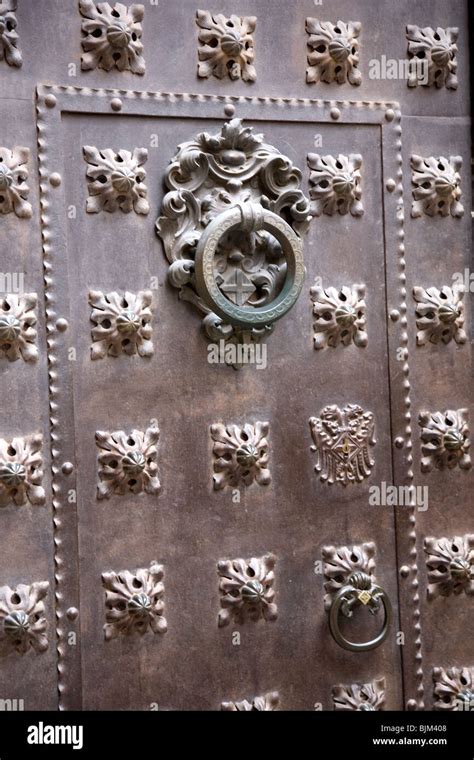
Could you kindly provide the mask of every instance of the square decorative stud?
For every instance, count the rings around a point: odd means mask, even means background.
[[[255,482],[261,485],[268,485],[271,481],[271,475],[268,467],[268,443],[267,438],[269,427],[269,422],[256,422],[255,425],[246,424],[242,427],[235,425],[225,425],[221,423],[211,425],[210,431],[213,442],[213,450],[214,460],[213,464],[214,472],[213,482],[215,490],[220,490],[226,487],[235,488]]]
[[[113,67],[121,71],[127,70],[140,75],[145,74],[145,62],[142,56],[143,46],[141,42],[142,30],[141,22],[144,16],[144,6],[136,4],[127,6],[122,3],[111,5],[105,1],[97,4],[92,0],[79,0],[79,9],[82,16],[82,46],[84,53],[81,59],[81,70],[89,70],[98,68],[110,71]]]
[[[464,207],[460,202],[461,192],[460,183],[461,179],[459,172],[462,166],[462,158],[458,156],[450,156],[448,160],[445,156],[435,157],[423,157],[416,155],[411,155],[411,161],[413,192],[413,199],[411,215],[414,219],[423,215],[434,216],[438,214],[445,217],[450,215],[454,217],[462,217],[464,213]]]
[[[439,596],[446,597],[452,594],[458,595],[464,592],[468,595],[474,595],[474,534],[469,534],[452,538],[443,537],[438,539],[430,537],[425,538],[424,550],[427,556],[426,562],[428,570],[428,579],[429,583],[427,592],[428,598],[431,600]]]
[[[353,343],[359,347],[366,347],[368,340],[365,329],[366,323],[365,284],[354,284],[351,288],[344,286],[339,289],[331,287],[325,289],[320,286],[313,286],[310,290],[310,297],[313,302],[314,328],[314,349],[321,349],[326,347],[347,346]]]
[[[48,647],[47,630],[47,622],[45,616],[45,608],[43,600],[46,596],[49,588],[49,582],[35,582],[30,585],[20,584],[13,588],[6,586],[0,587],[0,653],[5,654],[14,651],[22,655],[33,649],[38,654],[46,651]]]
[[[0,61],[5,60],[11,66],[18,67],[22,67],[22,57],[21,52],[18,46],[17,19],[15,13],[17,6],[17,0],[0,0]]]
[[[274,711],[278,709],[280,702],[279,693],[275,691],[256,697],[251,700],[245,699],[239,702],[225,702],[221,703],[221,711]]]
[[[43,476],[41,451],[42,443],[42,435],[36,434],[28,436],[14,438],[10,440],[0,439],[0,508],[13,503],[20,506],[27,504],[45,505],[45,491],[41,485]]]
[[[331,484],[340,483],[344,486],[353,483],[359,483],[370,476],[374,461],[370,454],[370,447],[375,445],[376,441],[374,435],[374,416],[372,412],[366,412],[359,406],[355,404],[348,404],[341,409],[335,405],[326,406],[321,412],[319,417],[312,417],[309,421],[312,439],[314,443],[311,447],[312,451],[316,452],[316,462],[315,469],[320,475],[321,481]]]
[[[104,635],[106,641],[116,638],[120,634],[128,636],[132,634],[144,635],[150,628],[154,634],[167,632],[167,622],[164,616],[164,600],[163,566],[153,561],[149,568],[137,569],[134,573],[126,570],[118,572],[108,572],[102,574],[102,584],[105,590],[106,622],[104,626]]]
[[[307,157],[308,166],[311,170],[309,178],[311,202],[310,206],[311,214],[318,217],[322,214],[331,215],[339,214],[344,215],[350,212],[352,216],[360,216],[365,212],[361,201],[362,193],[360,181],[361,177],[360,169],[362,164],[362,158],[359,154],[341,155],[336,156],[311,153]]]
[[[122,431],[106,432],[99,431],[95,433],[96,442],[99,452],[98,458],[99,468],[98,476],[100,481],[97,488],[97,499],[109,498],[114,494],[122,495],[128,492],[135,494],[144,492],[148,494],[157,494],[160,490],[160,483],[157,473],[157,444],[159,437],[159,427],[152,425],[144,431],[134,430],[130,433]]]
[[[443,286],[440,290],[435,287],[427,288],[413,287],[413,296],[417,304],[416,308],[417,328],[417,345],[422,346],[430,342],[436,345],[441,342],[446,344],[453,340],[460,345],[466,342],[467,337],[463,328],[464,322],[464,306],[463,302],[464,286],[460,285],[451,287]]]
[[[95,326],[92,330],[93,343],[91,347],[91,359],[97,359],[109,356],[117,357],[122,353],[129,355],[137,354],[142,357],[149,357],[153,356],[152,331],[152,312],[150,307],[152,302],[152,291],[140,291],[135,294],[128,291],[124,293],[95,291],[89,291],[89,303],[93,308],[91,315],[91,320]]]
[[[251,82],[256,81],[256,72],[253,64],[254,58],[254,41],[253,36],[256,26],[256,17],[241,17],[234,15],[227,17],[221,14],[212,15],[209,11],[197,10],[196,22],[199,28],[198,65],[198,76],[202,78],[208,78],[212,76],[222,79],[228,76],[233,80],[240,79]]]
[[[339,685],[333,687],[332,692],[332,697],[335,711],[377,711],[382,709],[385,701],[385,678],[380,678],[367,683],[361,684]]]
[[[27,200],[29,189],[26,183],[28,176],[28,172],[26,165],[29,159],[29,148],[17,146],[10,150],[5,147],[0,147],[0,214],[4,215],[13,212],[20,218],[30,218],[32,215],[32,209],[31,205]]]
[[[93,146],[83,146],[83,152],[84,158],[88,165],[87,172],[89,197],[87,199],[86,209],[88,213],[97,213],[101,211],[114,212],[119,208],[124,212],[128,213],[133,210],[138,214],[149,214],[149,204],[147,198],[147,188],[144,182],[146,178],[146,172],[142,165],[147,161],[148,151],[144,148],[136,148],[131,152],[127,150],[115,151],[111,149],[100,150]]]
[[[414,25],[407,25],[406,30],[408,45],[408,54],[409,60],[416,60],[418,65],[422,61],[427,68],[427,79],[422,83],[427,86],[446,87],[452,89],[457,89],[458,81],[456,74],[457,66],[456,54],[458,49],[456,43],[458,38],[459,30],[455,27],[441,28],[421,27]],[[415,69],[408,78],[408,86],[415,87],[419,82]]]
[[[274,621],[277,617],[277,607],[274,603],[274,569],[276,558],[270,554],[259,558],[224,560],[219,561],[217,566],[220,579],[219,585],[221,609],[218,616],[218,623],[220,627],[228,625],[232,621],[237,624],[244,624],[247,620],[256,621],[262,619],[266,621]]]
[[[452,469],[458,466],[463,470],[471,469],[471,459],[468,452],[470,446],[467,409],[459,409],[451,410],[432,412],[422,411],[419,415],[419,424],[421,428],[422,455],[421,464],[421,472],[429,472],[434,469]]]
[[[437,667],[433,669],[434,693],[434,709],[442,711],[472,711],[474,708],[474,667],[455,667],[445,668]]]
[[[35,325],[37,320],[36,316],[37,294],[32,293],[28,294],[8,294],[0,298],[0,357],[5,357],[10,361],[14,361],[20,358],[28,362],[36,361],[38,357],[38,350],[35,344],[36,334]]]
[[[335,24],[328,22],[323,22],[313,18],[306,18],[306,30],[309,35],[308,44],[308,62],[309,66],[306,71],[306,79],[308,83],[322,82],[343,84],[347,82],[353,85],[360,85],[362,77],[358,69],[359,61],[359,36],[362,25],[358,22],[345,22],[339,21]]]

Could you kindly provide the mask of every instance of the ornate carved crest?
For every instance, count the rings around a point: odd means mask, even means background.
[[[45,501],[45,491],[41,485],[43,476],[41,451],[42,443],[42,434],[35,434],[23,438],[19,437],[8,440],[0,438],[0,507],[6,506],[12,503],[21,506],[29,502],[34,505],[43,505]]]
[[[474,706],[474,668],[470,667],[456,667],[444,668],[438,667],[433,669],[434,693],[435,700],[434,705],[435,710],[459,711],[466,710],[472,710]]]
[[[143,635],[150,629],[154,633],[164,633],[167,629],[167,622],[164,616],[164,600],[163,566],[153,561],[149,568],[139,568],[134,573],[124,569],[118,573],[110,572],[102,573],[102,583],[105,590],[106,622],[104,626],[104,635],[106,641],[116,638],[119,634],[126,635],[136,634]]]
[[[227,625],[232,621],[238,624],[242,624],[248,620],[255,621],[262,619],[266,621],[274,621],[277,617],[277,605],[273,602],[274,596],[274,575],[275,557],[270,554],[259,558],[224,560],[218,562],[219,585],[221,609],[218,616],[218,623],[221,627]]]
[[[463,302],[464,286],[460,285],[451,287],[444,286],[439,290],[435,287],[425,289],[420,287],[413,287],[413,296],[417,304],[416,311],[417,323],[417,345],[424,345],[429,342],[436,344],[440,342],[449,343],[453,338],[457,344],[464,344],[467,336],[463,328],[464,322],[464,306]]]
[[[313,302],[314,328],[314,349],[321,349],[328,346],[333,348],[339,345],[348,346],[353,342],[357,347],[366,347],[368,340],[366,330],[366,305],[364,300],[365,285],[356,285],[351,288],[343,286],[339,289],[331,287],[325,289],[320,286],[313,286],[310,290],[310,297]]]
[[[23,360],[29,362],[36,361],[38,357],[38,350],[35,344],[36,336],[36,312],[37,296],[34,292],[27,294],[8,294],[0,298],[0,356],[4,356],[10,361],[18,360],[21,356]]]
[[[25,181],[28,179],[28,171],[26,165],[29,159],[29,148],[17,146],[11,150],[4,147],[0,147],[0,214],[6,214],[14,212],[19,218],[30,218],[32,215],[32,209],[31,205],[27,200],[29,188]]]
[[[142,165],[147,161],[148,151],[144,148],[136,148],[131,152],[127,150],[120,150],[116,152],[111,149],[100,150],[93,146],[83,146],[84,159],[88,165],[87,172],[89,197],[87,199],[86,210],[90,213],[97,213],[103,210],[109,212],[115,212],[118,208],[127,213],[133,210],[138,214],[147,214],[149,210],[149,204],[147,198],[147,188],[144,182],[146,178],[146,172]]]
[[[152,332],[152,312],[150,308],[152,301],[152,291],[140,291],[135,294],[128,291],[124,293],[110,292],[106,294],[101,291],[89,291],[89,303],[93,308],[91,315],[91,320],[95,325],[92,331],[93,343],[91,347],[91,359],[103,358],[108,355],[115,357],[122,353],[132,355],[137,353],[142,357],[149,357],[153,355]]]
[[[245,699],[239,702],[225,702],[221,703],[221,711],[273,711],[278,709],[280,702],[279,692],[275,691],[256,697],[250,701]]]
[[[135,494],[143,492],[150,494],[157,494],[160,490],[160,482],[158,477],[157,454],[157,444],[159,437],[159,430],[157,426],[152,425],[144,431],[134,430],[130,433],[122,431],[106,432],[98,431],[95,436],[97,445],[99,449],[98,461],[99,465],[99,483],[97,489],[97,499],[109,498],[114,494],[122,495],[128,492]]]
[[[216,134],[200,133],[194,140],[181,144],[166,176],[167,191],[162,204],[162,213],[156,225],[170,264],[168,275],[170,283],[180,290],[180,299],[192,302],[204,315],[204,329],[212,341],[223,339],[236,342],[259,341],[271,328],[272,322],[281,317],[296,300],[303,283],[304,271],[300,236],[307,230],[310,221],[309,202],[300,189],[301,173],[289,159],[272,146],[264,143],[262,134],[255,134],[252,128],[243,126],[239,119],[232,119]]]
[[[311,433],[314,443],[311,448],[317,455],[315,470],[320,473],[321,480],[330,484],[337,482],[345,486],[351,483],[360,482],[369,476],[374,462],[370,455],[369,447],[375,445],[373,413],[364,411],[361,407],[355,404],[347,404],[342,410],[336,405],[325,406],[319,417],[312,417],[309,421]]]
[[[424,85],[440,88],[444,86],[451,89],[457,89],[458,81],[456,74],[457,68],[457,43],[459,31],[456,27],[441,28],[421,27],[414,25],[407,25],[406,30],[408,42],[408,58],[426,62],[428,78]],[[408,86],[412,87],[418,85],[418,78],[414,72],[408,79]]]
[[[256,422],[255,425],[246,424],[242,427],[218,423],[211,426],[210,430],[213,441],[214,469],[215,473],[213,479],[215,490],[221,490],[227,486],[234,488],[242,485],[248,486],[254,481],[260,485],[268,485],[271,481],[271,475],[268,466],[268,442],[266,437],[268,433],[269,426],[268,422]]]
[[[81,67],[84,71],[99,68],[109,71],[113,68],[123,71],[128,70],[136,74],[145,74],[145,62],[142,56],[143,46],[141,42],[142,29],[141,22],[144,16],[144,6],[136,4],[127,6],[122,3],[111,5],[107,2],[100,2],[97,6],[94,0],[79,0],[79,9],[82,16],[82,47],[84,52],[81,59]]]
[[[309,35],[307,44],[309,49],[308,58],[309,66],[306,71],[306,79],[307,83],[320,82],[343,84],[347,82],[353,85],[360,85],[362,77],[358,69],[359,59],[359,36],[361,28],[361,24],[357,22],[346,22],[338,21],[336,25],[329,22],[322,22],[314,18],[306,18],[306,30]]]
[[[20,584],[14,588],[7,586],[0,587],[0,652],[5,655],[14,650],[23,656],[31,647],[38,654],[47,650],[48,646],[47,632],[47,622],[45,616],[45,608],[43,600],[46,596],[49,588],[49,582],[35,582],[30,585]]]
[[[21,52],[18,46],[17,20],[14,12],[17,8],[17,0],[0,0],[0,61],[4,60],[11,66],[22,67],[22,57]]]
[[[256,17],[241,17],[234,15],[227,17],[222,14],[212,15],[209,11],[197,10],[196,21],[200,30],[198,37],[199,41],[198,54],[199,59],[198,70],[198,76],[204,78],[214,76],[220,79],[228,76],[233,80],[240,79],[251,82],[256,80],[256,72],[253,64],[254,56],[254,44],[253,35],[256,25]]]
[[[432,413],[424,411],[419,413],[419,424],[421,428],[422,453],[421,468],[422,472],[429,472],[434,468],[439,470],[452,469],[458,466],[465,470],[471,468],[471,459],[468,452],[470,446],[467,409],[459,409],[457,410],[447,410],[443,413],[438,411]]]
[[[361,199],[362,193],[360,184],[362,159],[359,154],[341,155],[336,156],[328,155],[322,156],[311,152],[307,157],[307,163],[311,170],[309,180],[310,185],[311,213],[315,216],[319,216],[323,213],[329,215],[337,214],[344,215],[350,212],[354,216],[361,216],[364,211]]]
[[[439,596],[445,597],[452,594],[457,595],[464,592],[468,595],[474,594],[474,535],[469,534],[464,536],[457,536],[453,538],[435,538],[429,537],[425,538],[425,544],[424,548],[427,555],[426,563],[428,570],[428,579],[429,583],[427,593],[430,600]]]
[[[420,217],[423,213],[429,216],[435,215],[461,217],[464,213],[464,207],[460,202],[461,192],[460,183],[461,179],[459,172],[462,166],[462,158],[458,156],[450,156],[449,160],[443,156],[437,157],[423,157],[416,155],[411,155],[411,161],[413,192],[412,217]]]
[[[382,709],[385,701],[385,678],[380,678],[367,683],[361,684],[339,685],[333,687],[332,692],[332,697],[335,711],[377,711]]]

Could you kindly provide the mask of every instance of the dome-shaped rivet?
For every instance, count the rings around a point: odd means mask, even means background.
[[[460,314],[460,309],[454,304],[449,302],[440,306],[438,311],[439,319],[443,322],[447,324],[453,323],[459,318]]]
[[[444,447],[449,451],[458,451],[463,448],[464,442],[464,436],[459,430],[455,429],[451,429],[446,431],[444,435]]]
[[[334,107],[330,111],[330,115],[333,120],[337,120],[340,118],[341,114],[340,110],[339,109]]]
[[[259,581],[255,580],[249,580],[244,585],[241,590],[241,596],[243,601],[247,603],[252,605],[259,604],[264,597],[265,590],[263,586]]]
[[[134,594],[127,602],[127,609],[129,613],[138,617],[146,617],[150,612],[152,608],[152,604],[150,598],[147,594],[143,593]]]
[[[350,41],[346,38],[342,37],[337,37],[329,42],[328,49],[329,54],[336,62],[341,63],[347,60],[351,53],[351,45]]]
[[[18,340],[21,335],[21,324],[18,318],[12,315],[7,314],[0,316],[0,340],[6,342],[13,342]]]
[[[124,455],[122,462],[122,467],[124,471],[130,474],[138,474],[144,471],[146,464],[146,459],[142,452],[138,450],[133,450]]]
[[[46,95],[44,100],[45,104],[48,108],[54,108],[56,105],[57,101],[56,97],[52,94],[47,94],[49,95]]]
[[[128,335],[136,333],[140,329],[141,323],[140,317],[135,312],[129,311],[124,311],[117,316],[116,321],[117,330],[121,333]]]
[[[258,460],[258,450],[254,445],[250,444],[243,444],[237,449],[236,454],[236,458],[237,462],[240,466],[249,468],[255,465]]]
[[[57,173],[52,173],[49,178],[49,180],[50,184],[54,187],[58,187],[61,183],[62,179],[60,174],[56,172]]]
[[[335,319],[337,323],[343,327],[350,327],[356,322],[357,318],[357,314],[354,308],[350,304],[345,303],[338,306],[335,311]]]
[[[106,33],[107,40],[112,47],[119,49],[126,49],[132,38],[132,33],[126,23],[118,21],[109,26]]]
[[[452,577],[459,580],[466,580],[470,578],[471,569],[471,565],[469,561],[460,557],[454,557],[449,564],[449,570]]]
[[[13,488],[22,485],[26,479],[26,468],[21,462],[5,462],[0,468],[0,480],[7,486]]]
[[[7,190],[13,183],[13,176],[11,170],[3,163],[0,167],[0,190]]]
[[[240,55],[244,47],[244,41],[241,35],[238,32],[234,31],[225,33],[221,38],[220,46],[223,52],[230,58],[235,58]]]
[[[68,321],[64,318],[58,318],[56,321],[56,327],[60,332],[64,332],[68,327]]]
[[[19,610],[11,613],[4,618],[4,630],[6,635],[14,639],[22,639],[27,638],[30,627],[30,623],[28,615],[24,610]]]
[[[235,113],[235,107],[233,104],[229,103],[224,106],[224,114],[228,117],[233,117]]]
[[[122,100],[119,98],[113,98],[111,101],[110,105],[112,110],[116,112],[117,112],[121,111],[122,107]]]

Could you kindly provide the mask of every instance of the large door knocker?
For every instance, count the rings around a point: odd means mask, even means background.
[[[329,611],[329,623],[330,631],[337,644],[345,649],[353,651],[369,651],[381,645],[388,635],[392,619],[392,608],[390,600],[385,590],[374,582],[368,574],[356,571],[350,575],[347,584],[341,587],[334,596]],[[346,638],[342,633],[339,626],[339,619],[341,614],[347,618],[351,618],[356,610],[361,607],[367,607],[372,614],[378,614],[382,607],[384,612],[384,619],[380,632],[371,640],[364,642],[353,642]]]
[[[305,277],[302,240],[310,221],[309,201],[300,189],[301,173],[289,159],[272,146],[263,143],[263,135],[253,133],[252,128],[244,128],[238,118],[224,125],[217,135],[201,133],[194,140],[180,145],[166,175],[167,192],[162,203],[162,213],[156,225],[170,263],[168,280],[180,290],[180,298],[193,303],[204,315],[204,327],[209,339],[246,343],[258,341],[272,330],[274,322],[284,316],[297,300]]]
[[[210,308],[223,319],[233,325],[249,329],[270,325],[285,314],[295,303],[303,285],[305,273],[301,239],[283,219],[273,212],[253,202],[244,202],[220,213],[206,228],[202,234],[196,250],[195,265],[196,284],[199,293]],[[233,231],[244,232],[248,234],[264,231],[273,235],[280,245],[286,260],[285,280],[280,291],[272,301],[257,305],[246,306],[227,298],[225,285],[219,285],[220,274],[216,274],[214,261],[220,242],[224,236]],[[250,281],[249,290],[254,287]],[[242,270],[237,269],[236,274]]]

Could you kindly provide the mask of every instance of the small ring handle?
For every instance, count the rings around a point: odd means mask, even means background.
[[[329,612],[329,625],[331,634],[338,645],[345,649],[352,651],[369,651],[376,648],[382,644],[388,636],[393,616],[391,603],[387,593],[383,588],[373,583],[369,590],[362,590],[351,584],[339,589],[332,602]],[[349,617],[352,613],[352,609],[362,605],[368,605],[375,613],[378,609],[381,601],[384,611],[384,620],[382,628],[375,638],[366,642],[354,642],[347,639],[341,632],[339,626],[339,614],[344,614]]]
[[[294,305],[301,291],[305,276],[302,241],[289,224],[275,213],[257,203],[245,202],[236,205],[218,215],[204,230],[197,246],[195,260],[195,270],[196,286],[199,294],[212,311],[228,323],[244,328],[261,328],[278,320]],[[280,244],[287,263],[286,279],[280,292],[271,303],[258,307],[246,307],[235,304],[228,300],[218,286],[214,273],[214,257],[220,240],[227,232],[237,228],[250,232],[264,230],[273,235]]]

